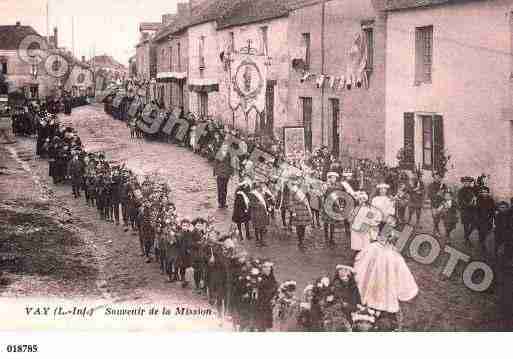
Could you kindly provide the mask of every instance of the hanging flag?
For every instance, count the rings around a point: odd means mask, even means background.
[[[267,57],[263,56],[234,54],[233,59],[230,86],[230,105],[233,111],[240,107],[245,113],[249,113],[254,108],[258,113],[262,113],[265,109],[265,101],[267,70],[266,61]]]
[[[316,84],[317,88],[322,88],[326,79],[326,76],[324,75],[320,75],[317,80]]]
[[[315,78],[316,75],[309,72],[306,72],[300,80],[301,84],[302,83],[309,80],[309,79],[314,78]]]
[[[332,89],[334,89],[336,81],[337,80],[336,76],[330,76],[329,87]]]
[[[346,83],[345,77],[343,74],[340,78],[339,84],[338,85],[338,89],[342,91],[343,90],[345,89]]]
[[[346,85],[347,89],[351,89],[351,86],[360,87],[364,84],[366,87],[368,84],[366,80],[365,81],[366,75],[365,68],[367,64],[368,57],[366,39],[362,32],[359,32],[356,36],[350,49],[348,55],[348,61],[346,69]]]

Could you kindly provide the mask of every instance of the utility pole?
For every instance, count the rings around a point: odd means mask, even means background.
[[[50,32],[49,17],[49,0],[47,0],[46,5],[46,15],[47,35],[48,40],[50,36]]]
[[[72,16],[72,52],[74,58],[75,56],[75,42],[74,25],[74,16]]]
[[[325,72],[325,26],[326,4],[326,0],[322,0],[321,9],[321,76],[324,76]],[[325,103],[325,91],[324,84],[321,88],[321,141],[322,145],[325,145]]]

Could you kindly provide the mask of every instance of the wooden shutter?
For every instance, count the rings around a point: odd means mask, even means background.
[[[404,113],[404,146],[403,144],[404,152],[404,161],[403,165],[405,169],[409,169],[414,170],[415,168],[415,149],[414,142],[415,116],[413,112]]]
[[[434,170],[438,172],[440,169],[440,162],[442,158],[444,149],[444,140],[443,121],[443,117],[439,115],[433,115],[433,152]]]
[[[306,150],[308,151],[312,151],[312,98],[308,97],[303,99],[303,124],[305,131],[305,140]]]

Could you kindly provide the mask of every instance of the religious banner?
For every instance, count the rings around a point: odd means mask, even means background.
[[[131,117],[135,117],[140,109],[142,108],[143,104],[142,100],[140,97],[136,96],[131,103],[128,110],[128,115]]]
[[[179,127],[175,135],[175,138],[180,141],[182,141],[185,139],[185,135],[186,136],[190,126],[188,122],[184,119],[179,119],[177,122],[178,125],[179,123]]]
[[[112,106],[115,108],[119,108],[123,99],[124,99],[125,95],[126,95],[124,91],[120,91],[116,96],[113,101]]]
[[[155,134],[159,132],[167,118],[166,112],[160,112],[152,111],[152,115],[144,116],[136,122],[137,127],[147,134]]]
[[[162,129],[162,132],[166,134],[167,135],[171,135],[175,126],[177,123],[178,118],[175,113],[174,111],[171,111],[169,115],[168,119],[165,125]]]
[[[233,111],[240,108],[247,114],[254,108],[258,113],[262,113],[265,109],[266,99],[266,81],[267,73],[266,56],[261,56],[238,54],[234,54],[233,57],[230,85],[230,106]]]
[[[207,131],[206,132],[209,123],[207,122],[201,122],[196,125],[196,137],[198,141],[205,135]]]
[[[253,163],[257,181],[265,181],[270,178],[275,157],[271,154],[263,151],[256,147],[251,154],[250,159]]]
[[[368,56],[367,51],[367,47],[366,38],[360,31],[356,36],[350,49],[349,50],[348,57],[349,61],[347,62],[346,75],[345,77],[347,90],[351,88],[351,86],[368,88],[368,83],[367,74],[365,70],[367,63]]]
[[[304,127],[283,127],[284,137],[283,141],[284,143],[284,153],[286,158],[291,159],[295,159],[299,160],[305,158],[306,149],[305,140],[305,132]]]

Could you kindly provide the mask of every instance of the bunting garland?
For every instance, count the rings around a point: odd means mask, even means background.
[[[303,71],[300,80],[301,84],[307,81],[315,81],[316,87],[320,89],[326,86],[334,91],[350,90],[353,88],[361,88],[368,89],[369,85],[367,69],[368,62],[367,43],[366,38],[363,33],[358,33],[355,38],[347,54],[347,62],[345,71],[341,74],[337,75],[312,73],[307,70]]]

